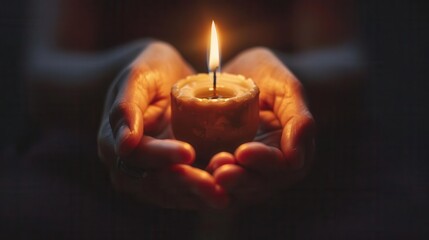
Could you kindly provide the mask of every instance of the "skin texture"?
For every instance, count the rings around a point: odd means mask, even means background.
[[[254,142],[246,143],[238,147],[234,154],[220,153],[213,157],[207,169],[215,177],[216,181],[228,191],[232,199],[232,203],[237,206],[244,206],[262,201],[276,193],[301,180],[307,173],[312,161],[314,149],[314,120],[305,103],[301,84],[291,72],[277,58],[271,51],[265,48],[252,48],[240,54],[224,68],[225,72],[244,75],[253,79],[260,88],[260,127]]]
[[[174,82],[188,75],[193,74],[193,70],[188,66],[174,48],[165,43],[153,42],[120,74],[110,88],[106,102],[98,137],[99,149],[99,155],[110,171],[112,183],[117,191],[141,201],[152,203],[163,207],[188,209],[215,208],[224,208],[228,203],[228,198],[224,190],[215,181],[214,177],[205,171],[189,166],[194,160],[195,152],[189,144],[172,139],[170,121],[170,89]],[[143,180],[138,180],[131,178],[115,168],[115,162],[118,155],[127,166],[143,168],[148,172]]]
[[[260,127],[254,142],[246,143],[237,148],[234,154],[224,152],[215,154],[205,170],[192,167],[196,152],[189,144],[172,139],[170,121],[170,102],[169,95],[172,84],[178,80],[194,72],[171,45],[154,41],[120,74],[111,86],[108,93],[98,137],[99,155],[110,171],[112,183],[116,190],[139,200],[170,208],[191,209],[221,208],[246,206],[266,200],[275,193],[284,189],[302,179],[310,166],[314,148],[314,121],[304,102],[301,84],[293,75],[267,48],[254,48],[241,53],[224,68],[224,72],[243,75],[252,78],[260,88]],[[128,167],[139,167],[148,171],[142,180],[133,179],[115,168],[115,163],[118,155]]]

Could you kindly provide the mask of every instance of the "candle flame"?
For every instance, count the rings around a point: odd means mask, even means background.
[[[220,69],[219,68],[220,63],[219,56],[219,46],[217,33],[214,21],[212,21],[211,32],[210,48],[209,57],[209,71],[215,71],[216,68]]]

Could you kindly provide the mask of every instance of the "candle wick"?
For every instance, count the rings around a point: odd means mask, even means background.
[[[216,72],[218,68],[219,67],[215,67],[213,71],[213,98],[217,98],[216,85],[217,80],[216,77]]]

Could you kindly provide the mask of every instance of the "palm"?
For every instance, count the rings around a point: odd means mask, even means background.
[[[267,145],[279,148],[282,132],[282,127],[280,123],[272,110],[265,110],[261,109],[260,114],[260,125],[257,133],[254,139],[254,141],[263,143]]]
[[[250,203],[262,200],[277,190],[289,186],[302,178],[305,174],[305,167],[311,158],[312,149],[313,121],[304,101],[300,83],[293,75],[268,49],[256,48],[244,52],[231,61],[223,70],[233,74],[240,74],[253,79],[260,89],[260,126],[253,142],[243,144],[235,151],[234,155],[220,155],[212,158],[210,171],[214,174],[216,181],[226,188],[234,198],[237,203],[242,204]]]
[[[150,202],[166,207],[188,208],[193,209],[210,206],[215,207],[222,207],[229,201],[222,188],[217,185],[213,177],[206,172],[189,166],[194,160],[195,153],[190,145],[173,139],[170,121],[170,90],[173,83],[178,80],[193,73],[192,69],[188,66],[173,48],[163,43],[152,43],[134,60],[134,62],[122,72],[109,90],[102,122],[99,132],[99,153],[102,160],[110,169],[112,183],[117,190],[143,201]],[[137,182],[130,170],[138,169],[145,174],[137,176]]]

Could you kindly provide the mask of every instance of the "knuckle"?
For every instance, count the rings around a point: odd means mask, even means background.
[[[175,51],[175,48],[170,44],[164,41],[157,40],[157,41],[152,42],[150,45],[150,47],[156,49],[156,50],[160,50]]]
[[[253,47],[246,50],[241,53],[238,58],[239,59],[242,61],[252,59],[252,61],[261,62],[263,62],[268,59],[274,57],[274,55],[273,53],[269,48],[261,46],[255,46],[257,47]]]
[[[110,116],[114,116],[115,114],[119,114],[123,115],[130,111],[132,107],[131,104],[131,103],[124,101],[119,101],[114,104],[110,112]]]
[[[131,112],[135,110],[137,106],[135,105],[137,104],[129,102],[122,100],[115,103],[114,103],[110,111],[109,115],[109,119],[111,126],[115,126],[118,120],[127,116],[130,115]]]
[[[250,48],[247,53],[253,54],[259,57],[270,57],[274,56],[273,52],[268,48],[267,47],[259,46],[255,46],[257,47]]]

